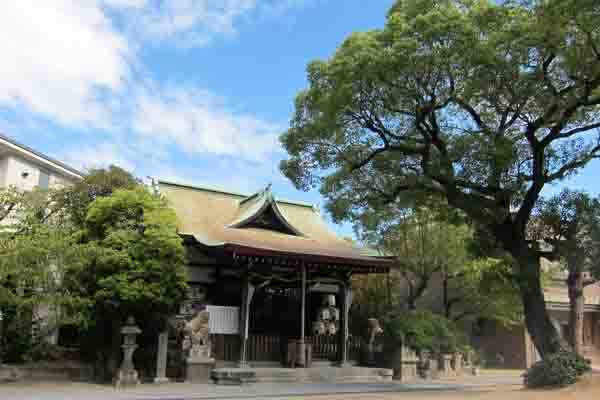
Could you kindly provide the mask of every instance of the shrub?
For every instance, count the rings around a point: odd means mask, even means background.
[[[556,387],[564,387],[575,383],[578,377],[591,370],[590,363],[578,354],[571,352],[563,351],[556,354],[549,355],[546,359],[538,362],[526,372],[524,384],[529,388]]]
[[[24,357],[28,361],[51,361],[62,360],[64,357],[64,353],[62,349],[58,346],[53,344],[41,341],[33,345],[26,353]]]
[[[424,350],[436,353],[443,352],[452,352],[457,351],[460,340],[460,336],[458,331],[452,322],[440,315],[425,311],[413,311],[406,314],[389,319],[384,326],[384,331],[389,338],[404,345],[420,351]]]

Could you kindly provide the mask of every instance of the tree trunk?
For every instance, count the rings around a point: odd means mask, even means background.
[[[567,345],[561,338],[551,321],[547,311],[540,278],[540,265],[539,258],[534,256],[529,255],[517,258],[516,272],[524,309],[526,328],[534,344],[542,359],[545,359],[548,355],[556,353],[562,350],[567,350]]]
[[[450,319],[451,307],[450,301],[449,300],[448,275],[444,268],[444,270],[442,274],[442,290],[444,314],[447,319]]]
[[[582,272],[570,270],[569,275],[567,280],[569,300],[569,319],[570,341],[574,351],[579,354],[582,355],[583,339],[583,325],[585,301],[584,294],[584,277]]]

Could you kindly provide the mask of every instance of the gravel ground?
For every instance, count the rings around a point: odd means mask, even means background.
[[[248,399],[293,400],[309,398],[313,400],[447,400],[472,399],[509,400],[562,400],[594,398],[600,399],[600,375],[575,387],[560,391],[527,391],[522,389],[520,371],[486,371],[479,377],[466,376],[452,379],[425,382],[419,381],[408,383],[380,383],[362,384],[358,383],[336,384],[258,384],[243,386],[227,386],[180,384],[154,385],[141,385],[134,389],[117,391],[110,386],[78,383],[50,383],[36,382],[0,385],[0,400],[172,400],[237,400]]]

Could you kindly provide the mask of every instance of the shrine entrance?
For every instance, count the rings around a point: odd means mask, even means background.
[[[357,363],[361,353],[362,341],[360,337],[349,335],[349,312],[352,299],[350,278],[353,273],[365,273],[365,269],[355,266],[327,265],[294,261],[273,256],[255,257],[236,254],[235,264],[242,264],[238,270],[246,271],[239,278],[241,297],[239,311],[239,336],[227,335],[212,335],[213,353],[216,359],[242,366],[259,363],[275,366],[308,366],[314,363],[330,365],[348,365]]]
[[[313,362],[345,367],[358,360],[361,344],[360,338],[349,335],[349,313],[352,300],[351,277],[357,274],[387,273],[393,261],[372,249],[358,247],[338,237],[328,227],[317,208],[309,204],[275,199],[270,187],[249,196],[208,188],[185,186],[159,181],[159,189],[172,203],[180,219],[180,233],[186,248],[186,260],[190,286],[204,289],[206,296],[193,310],[207,309],[210,315],[209,324],[211,355],[216,367],[236,367],[243,371],[262,365],[272,367],[309,367]]]

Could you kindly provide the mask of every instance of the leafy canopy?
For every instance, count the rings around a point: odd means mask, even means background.
[[[600,279],[600,264],[599,260],[600,252],[600,200],[592,197],[586,192],[565,189],[558,194],[549,198],[541,199],[536,208],[535,217],[531,222],[529,231],[534,238],[545,241],[552,246],[552,252],[562,260],[562,264],[572,273],[587,272],[596,279]]]
[[[131,190],[119,189],[107,197],[100,197],[93,201],[89,207],[85,223],[84,240],[92,250],[91,259],[86,267],[75,271],[77,288],[72,290],[80,290],[92,299],[95,311],[110,314],[116,313],[121,316],[131,314],[140,316],[157,315],[168,315],[174,312],[187,294],[187,286],[184,265],[184,250],[181,239],[177,233],[177,219],[175,213],[164,200],[148,192],[145,188],[140,187]]]
[[[116,189],[133,189],[141,185],[140,181],[127,171],[117,166],[112,165],[105,169],[91,169],[82,180],[60,191],[60,196],[56,201],[68,212],[73,223],[80,227],[84,225],[88,207],[97,198],[110,196]]]
[[[479,317],[494,318],[503,323],[513,323],[521,319],[521,307],[516,286],[511,278],[510,264],[505,260],[480,257],[472,251],[475,239],[471,228],[456,215],[438,204],[436,209],[420,207],[399,209],[392,215],[363,219],[358,226],[362,237],[370,243],[383,249],[387,255],[395,256],[396,261],[387,287],[379,277],[363,278],[356,282],[357,295],[368,304],[368,310],[382,311],[375,305],[369,306],[378,299],[387,299],[397,311],[404,308],[413,309],[428,309],[442,314],[451,320],[474,319]]]
[[[308,68],[309,88],[297,95],[291,128],[280,138],[290,157],[281,164],[282,171],[301,189],[317,185],[328,200],[328,207],[336,220],[357,218],[367,210],[387,206],[407,192],[440,196],[475,220],[498,232],[501,226],[505,233],[495,235],[505,248],[524,241],[526,225],[543,185],[563,179],[584,166],[599,154],[598,128],[600,123],[600,3],[595,0],[543,0],[498,2],[490,0],[402,0],[393,5],[383,29],[352,34],[329,60],[312,62]]]
[[[36,190],[29,192],[20,191],[13,187],[0,189],[0,312],[3,318],[0,333],[0,358],[12,362],[24,361],[27,355],[42,339],[59,325],[65,323],[86,323],[86,314],[82,312],[89,303],[86,298],[78,296],[65,288],[62,284],[69,268],[85,265],[86,259],[86,249],[78,244],[76,232],[55,200],[60,194],[57,190]],[[48,314],[43,319],[40,314]]]

